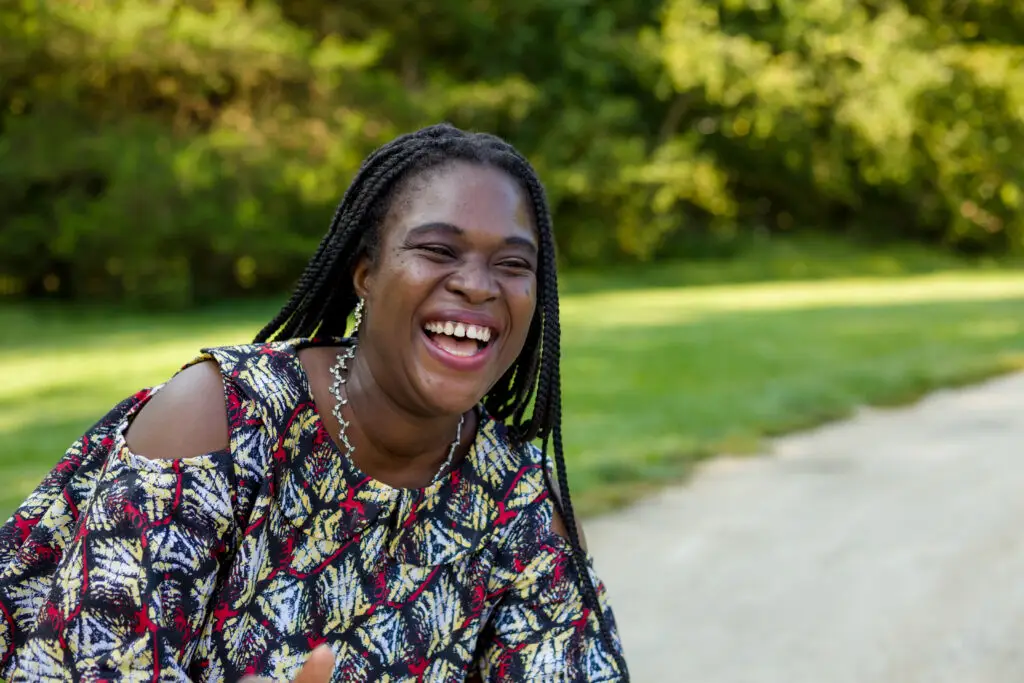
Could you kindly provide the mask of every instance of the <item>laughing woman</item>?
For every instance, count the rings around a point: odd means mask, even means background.
[[[583,544],[570,500],[562,451],[558,299],[552,226],[542,186],[525,158],[498,138],[437,125],[397,139],[371,154],[353,181],[326,235],[284,308],[246,345],[208,349],[167,382],[123,401],[78,440],[0,532],[0,678],[16,681],[236,681],[251,676],[283,681],[624,681],[628,676],[611,610]],[[350,313],[356,328],[345,336]]]

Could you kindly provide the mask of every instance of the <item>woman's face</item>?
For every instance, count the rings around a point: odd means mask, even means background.
[[[366,315],[360,332],[361,350],[377,385],[403,407],[423,416],[462,413],[477,404],[520,354],[535,311],[539,244],[525,189],[503,170],[464,162],[454,162],[412,178],[396,197],[385,219],[375,262],[365,259],[355,270],[356,291],[366,300]]]

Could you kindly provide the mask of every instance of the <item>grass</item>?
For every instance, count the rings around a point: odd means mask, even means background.
[[[860,405],[907,402],[928,391],[1024,367],[1024,273],[1010,270],[956,270],[924,274],[701,286],[672,284],[669,267],[631,278],[629,286],[609,290],[569,278],[562,304],[565,440],[578,506],[587,513],[607,510],[665,482],[682,479],[695,461],[717,452],[754,452],[764,437],[844,416]],[[118,400],[140,387],[162,381],[202,346],[246,341],[275,308],[270,304],[214,308],[189,315],[147,316],[98,310],[70,312],[63,308],[11,307],[0,309],[0,438],[0,514],[6,516],[35,485],[73,439]]]

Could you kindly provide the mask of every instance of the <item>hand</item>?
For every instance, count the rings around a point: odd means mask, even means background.
[[[329,683],[335,666],[335,658],[332,650],[326,645],[320,645],[311,652],[299,672],[291,683]],[[238,683],[274,683],[269,679],[264,677],[246,676]]]

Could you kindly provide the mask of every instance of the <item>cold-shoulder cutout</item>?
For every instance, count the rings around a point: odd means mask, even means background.
[[[155,393],[132,421],[125,434],[126,444],[132,453],[153,460],[169,460],[194,457],[229,449],[229,429],[223,381],[217,364],[212,361],[204,361],[187,367],[172,378]]]

